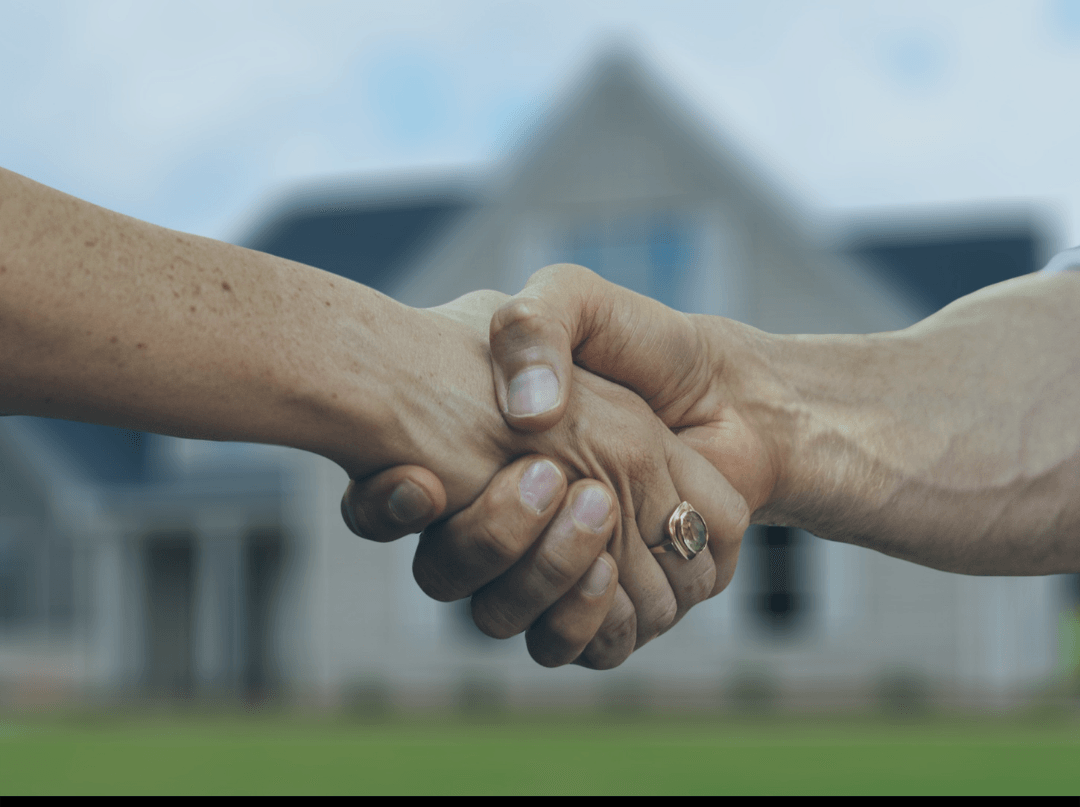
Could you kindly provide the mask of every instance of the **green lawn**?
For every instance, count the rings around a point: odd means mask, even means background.
[[[524,716],[493,719],[405,718],[366,723],[286,716],[127,717],[0,719],[0,794],[302,794],[574,794],[1080,794],[1080,722],[1075,715],[1035,720],[936,717],[914,722],[851,718],[716,717],[709,719]]]

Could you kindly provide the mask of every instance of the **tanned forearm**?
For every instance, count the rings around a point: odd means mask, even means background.
[[[823,537],[870,547],[888,554],[949,571],[994,575],[1080,572],[1080,273],[1018,278],[971,294],[905,331],[864,336],[766,336],[749,340],[757,354],[744,365],[757,369],[735,386],[743,397],[736,406],[756,418],[761,432],[773,435],[780,471],[767,502],[754,514],[753,521],[801,527]]]
[[[497,416],[494,405],[472,388],[447,392],[430,384],[436,369],[450,361],[438,353],[455,349],[440,337],[441,324],[368,288],[320,270],[212,240],[175,232],[110,212],[0,169],[0,412],[75,419],[194,438],[274,443],[313,451],[334,459],[355,476],[397,463],[430,459],[421,444],[430,432],[459,427],[475,430],[479,407],[487,403],[493,429]],[[477,406],[461,405],[463,425],[451,422],[454,413],[423,395],[425,384],[435,396],[479,400]]]

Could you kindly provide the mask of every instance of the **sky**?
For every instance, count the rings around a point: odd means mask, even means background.
[[[1051,217],[1057,247],[1080,243],[1080,0],[820,0],[598,1],[288,2],[106,0],[0,0],[0,165],[78,197],[171,228],[227,240],[241,240],[270,202],[299,184],[345,175],[375,184],[389,177],[487,171],[513,157],[530,130],[612,43],[628,44],[714,128],[746,153],[797,200],[827,220],[1027,204]]]

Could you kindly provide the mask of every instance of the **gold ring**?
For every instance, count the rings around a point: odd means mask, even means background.
[[[703,518],[688,502],[682,501],[670,516],[667,526],[667,532],[670,540],[658,546],[650,548],[653,554],[662,554],[675,551],[688,560],[693,558],[706,547],[708,539],[708,530]]]

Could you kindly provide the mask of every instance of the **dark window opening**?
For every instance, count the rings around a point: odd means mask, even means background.
[[[192,692],[193,674],[194,583],[196,555],[193,539],[185,533],[147,536],[144,552],[147,612],[147,634],[146,681],[151,694],[163,697],[188,697]]]
[[[799,628],[805,623],[810,600],[808,589],[808,539],[800,531],[786,527],[768,526],[751,531],[747,536],[752,545],[748,560],[753,581],[751,592],[751,611],[759,624],[773,632],[786,633]]]
[[[699,235],[696,227],[675,211],[661,211],[650,215],[625,215],[613,221],[582,223],[570,229],[554,257],[558,260],[582,265],[611,281],[677,308],[685,308],[695,291],[685,288],[687,275],[695,261]]]
[[[268,697],[281,680],[277,666],[275,634],[279,599],[287,549],[280,533],[273,530],[250,533],[245,542],[244,575],[244,635],[245,646],[243,656],[242,685],[248,697],[258,699]]]

